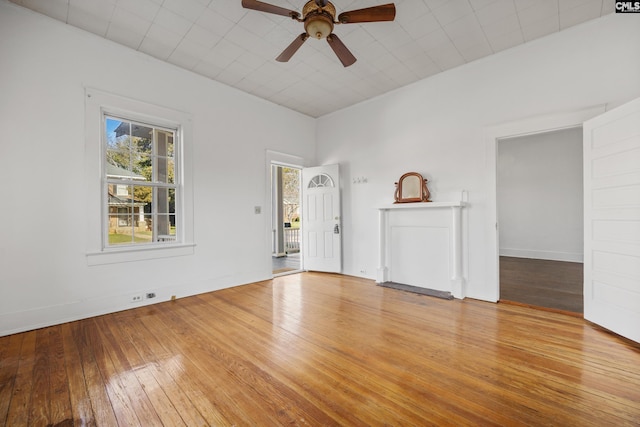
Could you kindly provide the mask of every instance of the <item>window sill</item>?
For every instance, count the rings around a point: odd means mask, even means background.
[[[195,244],[184,243],[186,244],[179,244],[163,246],[156,246],[140,248],[139,247],[131,248],[113,248],[100,252],[86,253],[87,263],[90,266],[131,262],[172,257],[194,255]]]

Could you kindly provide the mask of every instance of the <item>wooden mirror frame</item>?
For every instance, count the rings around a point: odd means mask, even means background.
[[[396,187],[395,194],[395,203],[430,202],[430,193],[426,185],[427,181],[422,175],[416,172],[409,172],[404,174],[403,174],[397,183],[395,183]]]

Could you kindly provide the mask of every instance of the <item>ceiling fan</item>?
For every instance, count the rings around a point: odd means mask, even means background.
[[[336,35],[332,32],[335,24],[343,24],[388,21],[395,20],[396,9],[393,3],[344,12],[338,15],[336,21],[336,8],[329,0],[310,0],[303,6],[302,15],[296,11],[255,0],[241,0],[244,8],[290,17],[296,21],[304,23],[305,32],[300,35],[275,59],[280,62],[287,62],[310,36],[319,39],[325,38],[345,68],[356,62],[356,58]]]

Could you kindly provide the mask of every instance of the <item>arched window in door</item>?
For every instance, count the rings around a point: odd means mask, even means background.
[[[308,188],[317,188],[330,187],[334,187],[334,183],[332,178],[328,175],[323,173],[315,176],[309,181]]]

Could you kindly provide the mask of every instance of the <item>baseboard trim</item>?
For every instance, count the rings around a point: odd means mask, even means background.
[[[551,251],[545,251],[509,248],[500,248],[499,255],[502,256],[521,258],[540,259],[557,261],[574,262],[582,263],[584,259],[583,253]]]

